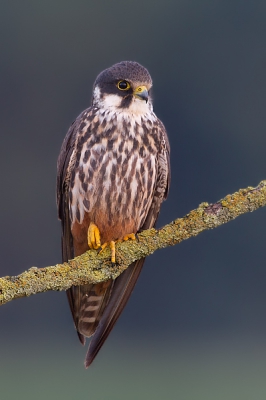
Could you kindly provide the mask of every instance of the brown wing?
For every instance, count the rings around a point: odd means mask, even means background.
[[[131,264],[114,282],[109,302],[104,311],[99,324],[91,340],[85,361],[85,367],[88,368],[98,353],[108,336],[124,308],[133,290],[142,268],[145,260],[144,258]],[[160,137],[161,148],[158,154],[157,163],[157,174],[156,185],[153,194],[153,200],[144,223],[140,230],[148,229],[154,226],[158,217],[162,201],[167,197],[170,183],[170,160],[169,162],[170,148],[169,143],[165,129],[160,120],[158,120],[158,134]]]
[[[62,225],[62,237],[61,241],[62,245],[62,256],[63,262],[66,262],[74,257],[73,239],[71,232],[71,222],[69,212],[69,185],[72,171],[75,165],[76,154],[75,156],[77,135],[85,113],[89,113],[90,109],[87,109],[73,122],[63,142],[57,164],[57,197],[58,215]],[[83,335],[79,333],[78,329],[80,306],[83,296],[90,292],[92,285],[84,285],[82,291],[79,286],[75,287],[74,286],[67,290],[67,295],[72,315],[77,331],[78,336],[82,344],[85,344],[85,339]]]

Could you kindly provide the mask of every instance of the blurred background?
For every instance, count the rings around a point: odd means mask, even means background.
[[[0,233],[1,275],[15,275],[32,266],[44,267],[61,261],[60,231],[55,202],[56,161],[62,141],[69,126],[79,113],[90,105],[92,86],[97,73],[121,60],[135,60],[147,67],[154,80],[154,109],[165,125],[170,137],[172,161],[172,184],[169,197],[162,210],[158,226],[184,215],[204,201],[213,202],[241,188],[257,185],[265,177],[266,77],[266,2],[261,0],[116,0],[63,0],[2,0],[0,7],[1,67],[0,162],[1,195],[0,200]],[[152,399],[234,399],[266,399],[266,359],[265,222],[266,208],[239,218],[231,223],[155,254],[149,258],[127,307],[91,368],[85,372],[83,365],[86,350],[78,342],[64,292],[42,294],[14,301],[0,308],[0,371],[1,399],[68,399],[79,398],[119,400]]]

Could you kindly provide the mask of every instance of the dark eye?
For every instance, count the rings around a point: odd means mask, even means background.
[[[120,80],[117,84],[118,89],[123,90],[127,90],[131,87],[130,86],[129,82],[128,82],[124,80]]]

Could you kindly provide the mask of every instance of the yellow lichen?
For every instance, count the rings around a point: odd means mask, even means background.
[[[177,219],[160,230],[152,229],[141,232],[136,240],[116,244],[116,257],[117,265],[113,266],[110,260],[110,249],[107,248],[99,254],[94,250],[91,250],[78,257],[66,263],[40,269],[33,267],[16,277],[8,277],[0,278],[0,304],[3,304],[13,299],[49,290],[65,290],[73,285],[81,285],[87,283],[98,283],[118,276],[134,261],[151,254],[158,249],[173,245],[194,236],[207,229],[211,229],[227,222],[235,218],[240,215],[266,205],[266,181],[262,181],[256,188],[249,187],[226,197],[215,204],[210,204],[206,202],[201,203],[197,209],[192,211],[184,217]]]

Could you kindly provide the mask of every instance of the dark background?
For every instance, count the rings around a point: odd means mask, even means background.
[[[97,73],[121,60],[136,60],[148,68],[154,80],[154,109],[166,126],[171,141],[172,183],[169,198],[161,211],[160,226],[194,209],[203,201],[213,202],[243,187],[256,185],[265,177],[266,75],[266,2],[257,0],[198,0],[70,1],[2,0],[0,8],[1,67],[0,170],[0,224],[1,276],[17,274],[34,265],[40,267],[52,265],[60,261],[60,225],[57,219],[55,199],[56,161],[62,141],[72,120],[90,104],[92,85]],[[143,399],[266,399],[265,369],[266,365],[265,219],[266,209],[261,209],[219,228],[157,253],[148,259],[130,302],[92,367],[86,371],[82,368],[85,351],[78,343],[64,293],[47,293],[12,302],[0,308],[0,371],[1,399],[72,399],[76,398],[128,400]]]

